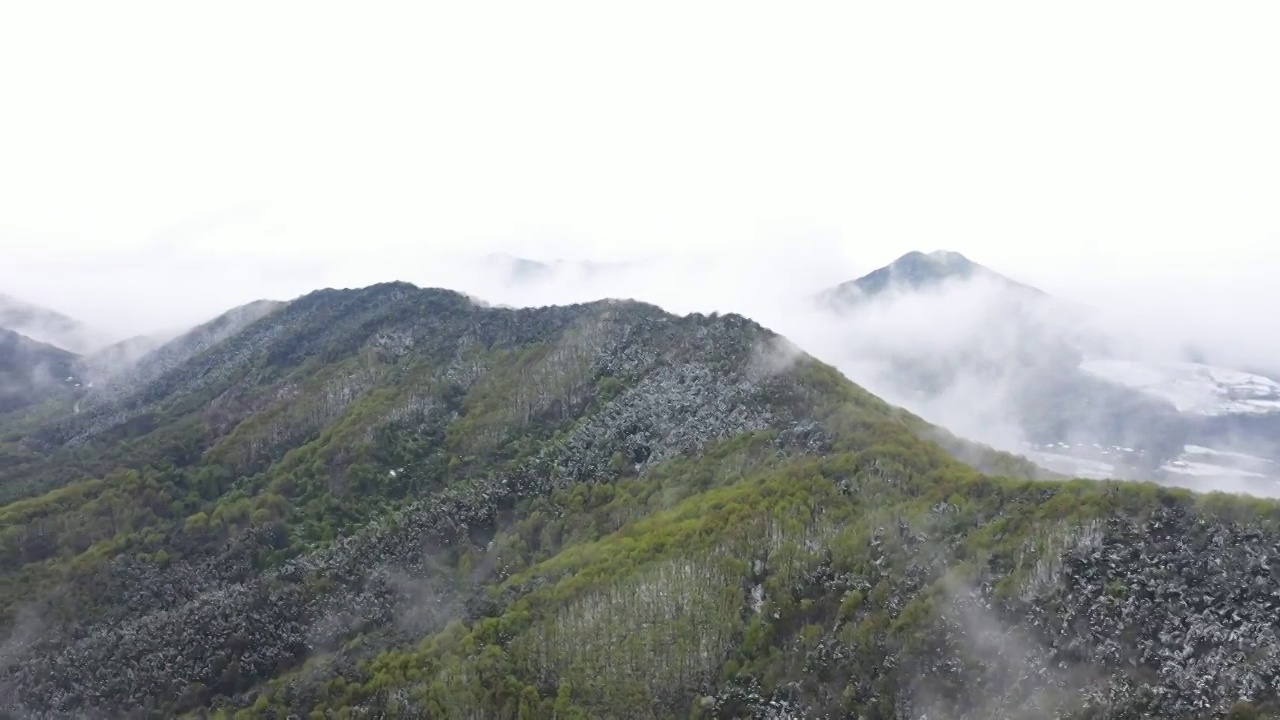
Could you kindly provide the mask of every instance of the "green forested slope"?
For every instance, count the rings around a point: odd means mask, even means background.
[[[76,379],[72,376],[76,355],[59,348],[35,341],[18,333],[0,327],[0,417],[43,403],[71,397],[76,394]]]
[[[1268,710],[1280,672],[1275,633],[1280,512],[1273,503],[1172,492],[1151,486],[1031,480],[1037,469],[1017,459],[965,445],[875,398],[740,316],[674,316],[629,301],[522,310],[484,308],[455,293],[388,284],[359,290],[319,291],[279,308],[133,386],[56,417],[8,416],[4,450],[23,461],[0,469],[0,706],[20,715],[165,717],[176,713],[295,717],[1206,717]]]

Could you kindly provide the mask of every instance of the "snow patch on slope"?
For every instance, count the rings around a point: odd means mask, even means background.
[[[1265,377],[1235,370],[1194,363],[1146,363],[1128,360],[1096,359],[1083,362],[1079,367],[1082,371],[1109,382],[1131,388],[1172,403],[1180,412],[1205,416],[1218,416],[1238,414],[1258,415],[1280,412],[1280,383]]]
[[[1196,445],[1186,445],[1184,448],[1184,455],[1189,455],[1193,456],[1197,455],[1232,459],[1233,460],[1266,465],[1278,465],[1275,461],[1265,458],[1238,452],[1224,451]]]
[[[1034,449],[1024,453],[1026,457],[1042,467],[1051,471],[1078,478],[1100,480],[1113,478],[1117,477],[1117,467],[1113,464],[1066,453],[1048,451],[1041,449]]]
[[[1220,490],[1228,492],[1242,492],[1253,495],[1271,497],[1280,496],[1280,464],[1272,460],[1243,453],[1196,445],[1185,445],[1181,455],[1163,464],[1160,468],[1166,482],[1201,490]]]
[[[1246,470],[1201,462],[1185,460],[1181,458],[1170,462],[1161,467],[1162,471],[1183,475],[1188,475],[1198,477],[1225,477],[1248,478],[1266,478],[1264,474]]]

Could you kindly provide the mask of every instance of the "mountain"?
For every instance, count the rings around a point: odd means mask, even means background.
[[[0,414],[8,413],[52,399],[73,397],[81,386],[75,371],[76,356],[62,349],[33,340],[13,331],[0,328]]]
[[[479,259],[475,265],[482,274],[516,286],[535,286],[559,282],[589,282],[601,280],[643,267],[643,262],[601,262],[558,259],[546,262],[529,259],[504,253],[492,253]]]
[[[96,386],[100,386],[130,370],[144,357],[165,344],[164,336],[139,335],[116,342],[91,353],[80,360],[79,365],[81,374]]]
[[[174,368],[282,307],[284,302],[259,300],[232,309],[207,322],[163,343],[159,337],[138,337],[110,346],[86,358],[82,365],[82,373],[94,379],[92,388],[80,405],[87,410],[107,404],[110,400],[128,395],[152,382]]]
[[[1280,495],[1280,382],[1255,374],[1172,358],[1159,362],[1125,352],[1126,342],[1096,330],[1088,314],[1034,288],[1018,283],[954,253],[909,253],[888,266],[824,292],[817,299],[833,326],[841,327],[846,372],[884,396],[955,431],[1029,457],[1052,470],[1075,476],[1150,479],[1198,489],[1230,489],[1271,496]],[[1204,447],[1216,453],[1210,459],[1196,449]]]
[[[75,354],[85,354],[106,345],[111,340],[104,334],[96,331],[78,321],[57,312],[21,301],[4,295],[0,295],[0,329],[6,329],[40,342],[55,346]]]
[[[879,297],[891,292],[909,292],[941,287],[949,282],[968,281],[977,279],[989,281],[1021,299],[1036,300],[1046,296],[1042,291],[1017,282],[972,261],[958,252],[940,250],[928,253],[913,250],[885,266],[854,280],[842,283],[821,293],[818,299],[825,304],[838,307],[852,305]]]
[[[893,393],[932,395],[970,377],[1019,386],[1034,378],[1081,362],[1097,343],[1074,328],[1076,310],[1038,290],[1005,277],[955,252],[938,251],[931,253],[912,252],[864,276],[826,290],[815,297],[816,305],[833,316],[825,321],[839,323],[867,318],[872,324],[856,351],[865,359],[892,364]]]
[[[553,267],[545,263],[515,256],[505,253],[492,253],[480,259],[476,264],[479,270],[496,272],[500,280],[518,284],[543,282],[550,278],[554,273]]]
[[[671,315],[643,303],[610,301],[517,310],[483,306],[458,293],[389,283],[356,290],[320,290],[271,310],[77,414],[20,418],[31,429],[5,441],[27,455],[20,472],[0,475],[0,705],[12,716],[199,717],[1164,717],[1278,716],[1280,505],[1269,501],[1195,494],[1144,484],[1046,480],[1026,461],[968,444],[877,398],[770,331],[738,315]]]

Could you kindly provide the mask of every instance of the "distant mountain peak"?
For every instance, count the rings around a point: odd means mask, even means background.
[[[889,264],[854,280],[837,285],[821,294],[820,301],[838,306],[845,306],[895,290],[916,291],[938,286],[950,281],[971,279],[979,277],[988,279],[1013,289],[1043,296],[1042,291],[1015,281],[974,262],[959,252],[948,250],[936,250],[931,252],[913,251],[906,253]]]
[[[962,254],[955,251],[940,249],[926,254],[927,258],[936,263],[944,263],[954,265],[974,266],[975,264]]]
[[[634,261],[599,261],[556,258],[546,261],[534,260],[504,252],[495,252],[484,256],[478,260],[479,268],[490,271],[498,270],[504,281],[517,284],[534,285],[568,277],[575,279],[590,279],[605,273],[636,269],[639,264]]]
[[[968,277],[979,271],[990,272],[958,252],[946,250],[938,250],[928,253],[913,251],[903,255],[885,268],[896,280],[905,281],[913,284],[943,280],[954,277]]]

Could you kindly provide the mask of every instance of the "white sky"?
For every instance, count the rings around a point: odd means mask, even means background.
[[[612,258],[736,253],[764,258],[757,266],[799,272],[814,286],[865,271],[911,249],[948,248],[1072,300],[1118,302],[1173,323],[1200,310],[1190,324],[1235,334],[1271,317],[1280,299],[1280,3],[1111,2],[1064,3],[632,3],[268,3],[5,3],[0,16],[0,291],[48,304],[122,332],[191,321],[259,296],[289,297],[318,286],[423,278],[434,257],[504,249],[528,256]],[[1206,305],[1249,320],[1226,328],[1203,309]]]

